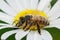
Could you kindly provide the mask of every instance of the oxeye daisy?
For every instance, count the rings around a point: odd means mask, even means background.
[[[1,25],[0,29],[5,28],[9,26],[13,28],[18,28],[18,29],[10,31],[7,32],[1,35],[1,40],[3,39],[6,40],[8,36],[12,35],[12,34],[16,33],[15,38],[17,40],[21,40],[24,36],[28,35],[27,36],[26,40],[53,40],[53,38],[51,34],[46,30],[43,29],[46,28],[55,27],[60,29],[59,25],[60,27],[60,18],[59,20],[60,12],[60,6],[59,8],[60,4],[60,0],[57,1],[53,7],[51,7],[51,4],[50,4],[52,0],[0,0],[0,12],[1,10],[0,15],[0,20],[7,22],[7,24],[0,24]]]

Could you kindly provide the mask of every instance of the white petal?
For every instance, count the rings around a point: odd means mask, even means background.
[[[13,21],[13,17],[9,16],[8,15],[1,12],[0,13],[0,20],[4,21],[10,24],[12,24]]]
[[[9,15],[13,17],[14,17],[14,14],[16,14],[16,10],[15,12],[14,9],[13,9],[6,3],[2,0],[0,0],[0,9],[1,9]]]
[[[59,29],[60,29],[60,19],[55,19],[57,20],[54,20],[50,22],[50,26],[46,26],[49,27],[55,27]]]
[[[16,40],[20,40],[25,36],[27,35],[29,31],[19,30],[21,31],[17,32],[17,34],[15,36]]]
[[[48,31],[44,30],[42,30],[41,33],[42,39],[45,40],[53,40],[51,35]]]
[[[46,30],[41,30],[41,35],[36,31],[33,32],[33,31],[28,34],[27,36],[27,40],[52,40],[52,37],[49,32],[45,31]]]
[[[49,5],[51,1],[52,0],[40,0],[40,2],[38,6],[39,11],[40,10],[44,10],[48,5],[49,7]]]
[[[0,27],[2,27],[3,26],[8,24],[6,24],[0,23]]]
[[[0,26],[0,29],[7,28],[18,28],[13,25],[5,24],[0,24],[3,26]]]
[[[30,4],[31,0],[20,0],[20,2],[25,9],[30,9],[31,5]]]
[[[51,5],[50,4],[43,9],[43,10],[46,14],[48,17],[48,13],[51,9]]]
[[[37,9],[38,4],[38,0],[31,0],[31,9]]]
[[[24,11],[24,6],[22,4],[20,0],[7,0],[7,1],[11,7],[17,11],[18,12],[22,11],[23,9]]]
[[[52,20],[60,16],[60,0],[58,0],[56,4],[54,6],[49,13],[49,18]]]
[[[7,28],[9,27],[6,26],[2,26],[4,27],[0,27],[0,29]]]
[[[11,30],[13,31],[4,32],[6,33],[2,34],[1,39],[2,39],[6,40],[9,36],[19,31],[20,30]]]

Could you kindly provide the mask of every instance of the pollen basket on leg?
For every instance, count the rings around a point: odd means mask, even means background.
[[[46,14],[42,11],[36,10],[26,10],[21,12],[20,12],[15,16],[14,21],[15,26],[20,28],[26,31],[27,30],[38,30],[38,31],[42,28],[48,25],[49,25],[49,21],[47,20],[48,18]],[[37,28],[37,26],[38,26],[38,27]]]

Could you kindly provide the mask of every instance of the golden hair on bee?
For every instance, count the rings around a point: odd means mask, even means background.
[[[49,21],[44,18],[45,17],[39,16],[25,15],[27,16],[22,17],[21,16],[15,26],[19,27],[22,26],[21,30],[22,29],[26,31],[29,30],[33,30],[31,29],[36,30],[33,28],[37,28],[35,29],[39,31],[37,32],[40,33],[40,29],[44,27],[44,26],[48,26],[49,25]],[[35,27],[33,27],[34,25]],[[24,25],[24,26],[23,27],[23,25]],[[35,25],[36,25],[37,26],[35,26]]]

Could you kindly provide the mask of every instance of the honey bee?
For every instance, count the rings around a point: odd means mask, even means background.
[[[30,30],[28,29],[32,30],[30,28],[34,26],[35,24],[36,26],[34,27],[37,27],[37,30],[39,34],[41,33],[40,30],[42,27],[47,26],[49,25],[49,21],[47,20],[45,20],[47,19],[41,16],[37,16],[27,15],[23,17],[20,17],[18,21],[15,26],[19,27],[23,25],[25,23],[24,27],[22,28],[26,30],[24,31]],[[26,26],[29,25],[28,27]],[[26,29],[26,27],[27,27],[27,28]]]

